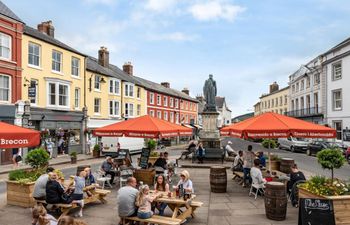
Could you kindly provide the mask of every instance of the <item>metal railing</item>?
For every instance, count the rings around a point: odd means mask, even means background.
[[[319,107],[310,107],[312,108],[307,108],[296,110],[286,112],[285,115],[292,117],[306,117],[310,116],[321,115],[322,113],[322,109]]]

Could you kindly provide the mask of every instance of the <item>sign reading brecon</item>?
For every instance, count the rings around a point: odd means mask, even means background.
[[[5,139],[1,138],[0,141],[0,145],[5,145],[20,144],[27,144],[29,143],[28,139]]]

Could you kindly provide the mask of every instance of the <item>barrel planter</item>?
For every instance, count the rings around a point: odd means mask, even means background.
[[[34,190],[34,186],[35,182],[24,183],[20,183],[16,181],[7,181],[7,204],[17,206],[29,208],[29,207],[33,207],[35,203],[34,199],[32,196],[32,194]]]
[[[154,178],[156,174],[156,172],[154,168],[149,168],[151,169],[136,169],[133,174],[137,181],[138,182],[142,181],[145,184],[150,185],[148,186],[154,185]]]
[[[280,163],[282,162],[278,161],[274,160],[275,161],[271,161],[266,164],[271,163],[271,170],[275,170],[280,171]],[[267,167],[268,168],[269,168],[268,164]]]
[[[214,166],[210,168],[210,179],[211,191],[215,193],[224,193],[226,192],[227,184],[227,177],[226,168],[221,166]]]
[[[286,219],[287,206],[287,202],[286,187],[284,183],[278,182],[269,182],[266,184],[265,191],[265,208],[266,216],[267,218],[272,220],[281,221]]]
[[[282,158],[281,161],[280,167],[280,171],[284,173],[289,174],[291,173],[291,166],[295,165],[294,164],[294,159],[290,158]]]
[[[349,212],[350,204],[350,195],[330,196],[323,196],[312,193],[305,189],[300,187],[298,190],[299,198],[323,199],[333,200],[334,213],[335,221],[337,225],[350,225],[350,216]]]

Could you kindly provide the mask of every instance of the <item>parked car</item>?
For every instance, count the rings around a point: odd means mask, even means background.
[[[281,149],[285,149],[289,150],[293,152],[299,151],[300,152],[305,152],[307,151],[309,142],[302,138],[289,137],[287,138],[279,138],[278,140],[279,148]]]
[[[341,150],[344,155],[345,155],[344,149],[345,147],[346,146],[341,143],[335,142],[333,142],[317,141],[313,141],[313,142],[309,144],[308,149],[306,153],[308,155],[315,155],[320,151],[327,148],[336,148]]]
[[[349,164],[350,164],[350,147],[348,147],[346,151],[345,156]]]

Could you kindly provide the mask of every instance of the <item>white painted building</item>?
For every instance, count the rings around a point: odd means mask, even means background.
[[[328,125],[336,129],[337,131],[337,140],[346,142],[346,143],[350,144],[350,135],[349,131],[350,127],[350,37],[348,39],[342,42],[323,54],[323,76],[326,77],[327,83],[326,88],[327,96],[326,101],[327,107],[327,111],[325,119]]]
[[[231,124],[231,111],[228,107],[225,100],[225,97],[221,97],[217,96],[216,99],[216,104],[217,110],[219,113],[218,119],[217,123],[218,127],[222,127]]]
[[[321,65],[322,61],[322,57],[316,57],[308,63],[306,65],[302,65],[296,72],[289,76],[289,103],[288,107],[290,111],[287,112],[286,115],[294,117],[319,124],[325,124],[324,115],[326,112],[326,80],[324,76],[322,76],[322,69]]]

